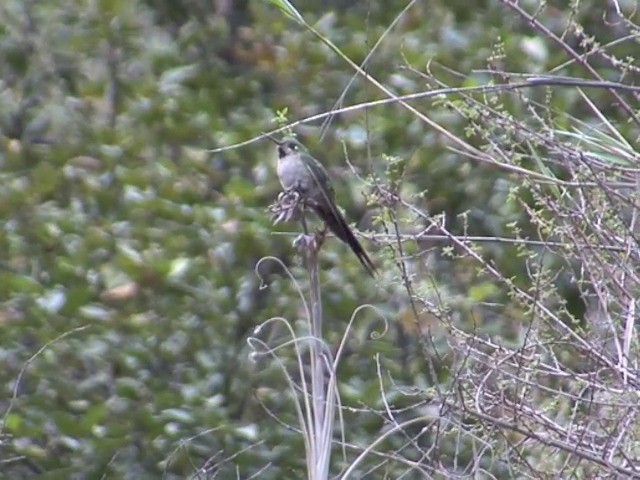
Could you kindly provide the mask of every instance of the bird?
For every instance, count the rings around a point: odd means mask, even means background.
[[[304,205],[308,205],[334,234],[342,241],[348,245],[368,273],[375,278],[377,270],[371,259],[356,237],[338,208],[335,201],[335,193],[331,180],[325,167],[315,158],[308,151],[296,138],[286,135],[281,141],[269,135],[268,137],[276,144],[277,160],[277,174],[280,182],[285,192],[296,192]]]

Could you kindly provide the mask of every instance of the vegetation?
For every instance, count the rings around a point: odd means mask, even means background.
[[[0,473],[8,478],[468,478],[630,478],[640,475],[640,416],[639,407],[640,189],[638,51],[639,31],[635,2],[582,0],[566,3],[509,0],[402,2],[166,0],[5,0],[0,7],[0,319]],[[347,247],[331,237],[306,259],[291,244],[300,231],[296,222],[274,224],[268,208],[280,194],[272,145],[261,133],[291,128],[331,173],[339,202],[381,273],[371,280]],[[325,430],[310,428],[319,415],[326,421]]]

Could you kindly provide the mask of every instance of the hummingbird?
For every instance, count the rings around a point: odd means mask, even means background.
[[[311,156],[305,147],[293,137],[285,137],[279,141],[272,137],[268,136],[277,146],[277,174],[283,188],[286,192],[293,191],[299,195],[305,205],[308,205],[337,237],[349,246],[360,262],[371,276],[375,277],[376,269],[372,261],[356,237],[335,203],[335,193],[330,178],[326,169],[318,160]]]

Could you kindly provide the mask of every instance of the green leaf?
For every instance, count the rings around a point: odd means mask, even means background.
[[[289,1],[285,0],[266,0],[275,6],[288,16],[298,22],[303,24],[306,23],[304,19],[301,14],[297,11]]]

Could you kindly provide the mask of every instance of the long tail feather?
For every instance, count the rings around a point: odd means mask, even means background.
[[[372,261],[358,240],[342,215],[337,208],[331,208],[331,206],[325,206],[316,204],[311,207],[326,224],[331,231],[341,240],[347,244],[358,258],[361,263],[371,276],[375,277],[377,270]]]

